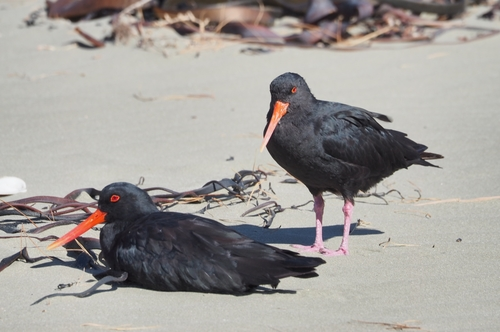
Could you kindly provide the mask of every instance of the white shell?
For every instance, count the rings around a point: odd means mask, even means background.
[[[15,177],[1,177],[0,180],[0,196],[3,195],[9,195],[26,192],[26,184],[22,179]]]

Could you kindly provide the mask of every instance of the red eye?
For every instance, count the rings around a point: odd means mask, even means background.
[[[110,197],[110,202],[114,203],[119,201],[120,200],[120,196],[115,194]]]
[[[296,93],[297,89],[298,88],[294,86],[291,90],[291,93]]]

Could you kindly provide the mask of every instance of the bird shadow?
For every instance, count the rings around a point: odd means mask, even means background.
[[[294,227],[286,228],[282,227],[270,229],[255,225],[245,224],[235,226],[231,226],[232,229],[254,240],[268,244],[290,244],[309,245],[313,242],[315,235],[315,227]],[[332,225],[328,226],[323,226],[323,239],[326,240],[336,237],[342,237],[343,233],[343,225]],[[359,236],[379,234],[383,234],[383,232],[375,229],[361,228],[356,227],[357,223],[352,223],[350,229],[350,236]]]

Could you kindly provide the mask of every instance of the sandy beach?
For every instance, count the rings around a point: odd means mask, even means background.
[[[214,294],[157,292],[134,287],[102,287],[103,291],[86,298],[58,297],[30,306],[35,300],[54,292],[59,284],[76,283],[60,292],[80,292],[91,286],[95,279],[85,271],[44,261],[32,264],[17,261],[0,273],[0,326],[6,331],[158,330],[163,331],[381,331],[401,326],[424,331],[500,331],[500,248],[496,237],[499,233],[500,125],[500,35],[465,43],[456,42],[457,37],[470,31],[453,30],[426,45],[378,44],[364,51],[338,51],[272,46],[267,54],[250,55],[240,52],[249,45],[208,39],[188,49],[186,40],[172,32],[165,35],[176,45],[163,54],[154,48],[140,49],[132,42],[91,49],[76,47],[74,41],[84,41],[73,30],[77,25],[99,37],[109,32],[109,18],[80,23],[46,19],[30,28],[22,20],[45,3],[39,0],[0,1],[0,176],[18,176],[28,183],[26,193],[2,198],[7,201],[38,195],[63,196],[75,189],[90,187],[100,189],[112,182],[145,180],[143,187],[161,186],[181,191],[200,187],[208,181],[232,177],[238,171],[246,169],[278,170],[263,185],[270,183],[282,207],[304,204],[312,198],[304,185],[280,182],[287,177],[267,152],[258,152],[270,100],[269,82],[288,70],[302,75],[317,98],[350,104],[393,117],[393,123],[384,126],[400,130],[446,158],[435,162],[443,169],[415,166],[398,172],[378,185],[376,191],[400,190],[404,200],[393,193],[386,197],[388,204],[376,197],[359,198],[353,215],[363,223],[351,233],[349,257],[326,257],[327,264],[318,267],[319,277],[308,279],[285,278],[277,288],[297,293],[253,294],[241,297]],[[242,203],[210,209],[205,216],[218,220],[257,240],[289,250],[292,243],[308,244],[314,240],[314,215],[311,204],[277,214],[271,227],[265,230],[259,217],[240,217],[250,207]],[[338,247],[342,234],[342,199],[327,194],[324,231],[328,248]],[[15,239],[0,240],[0,260],[27,245],[31,256],[54,254],[70,262],[62,248],[48,254],[45,242]],[[476,20],[477,8],[462,20],[469,26],[500,29],[500,21]],[[176,205],[174,211],[195,212],[207,205],[203,203]],[[64,226],[46,232],[58,236],[72,228]],[[86,235],[98,237],[96,230]]]

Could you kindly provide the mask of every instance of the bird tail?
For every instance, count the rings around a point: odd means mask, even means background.
[[[297,253],[292,251],[286,250],[282,251],[289,255],[289,258],[285,264],[288,271],[287,275],[299,278],[309,278],[318,276],[319,275],[315,272],[315,268],[320,265],[326,263],[322,258],[301,256]]]
[[[412,163],[418,164],[424,166],[429,166],[438,168],[442,168],[427,161],[428,160],[442,159],[445,157],[442,155],[430,152],[424,152],[427,148],[427,146],[420,144],[419,143],[420,149],[416,150],[419,152],[420,159],[417,160]]]
[[[442,159],[445,157],[439,154],[428,152],[422,152],[420,155],[420,156],[423,160],[427,160]]]
[[[365,112],[369,113],[372,117],[385,122],[392,122],[392,118],[386,115],[379,113],[367,111]]]
[[[428,147],[426,145],[418,143],[408,138],[407,134],[397,131],[388,129],[390,130],[386,130],[392,134],[403,146],[407,146],[404,153],[407,160],[407,167],[413,164],[419,164],[417,165],[436,167],[440,168],[440,167],[429,162],[426,160],[442,159],[445,157],[437,153],[427,152],[426,151]]]

